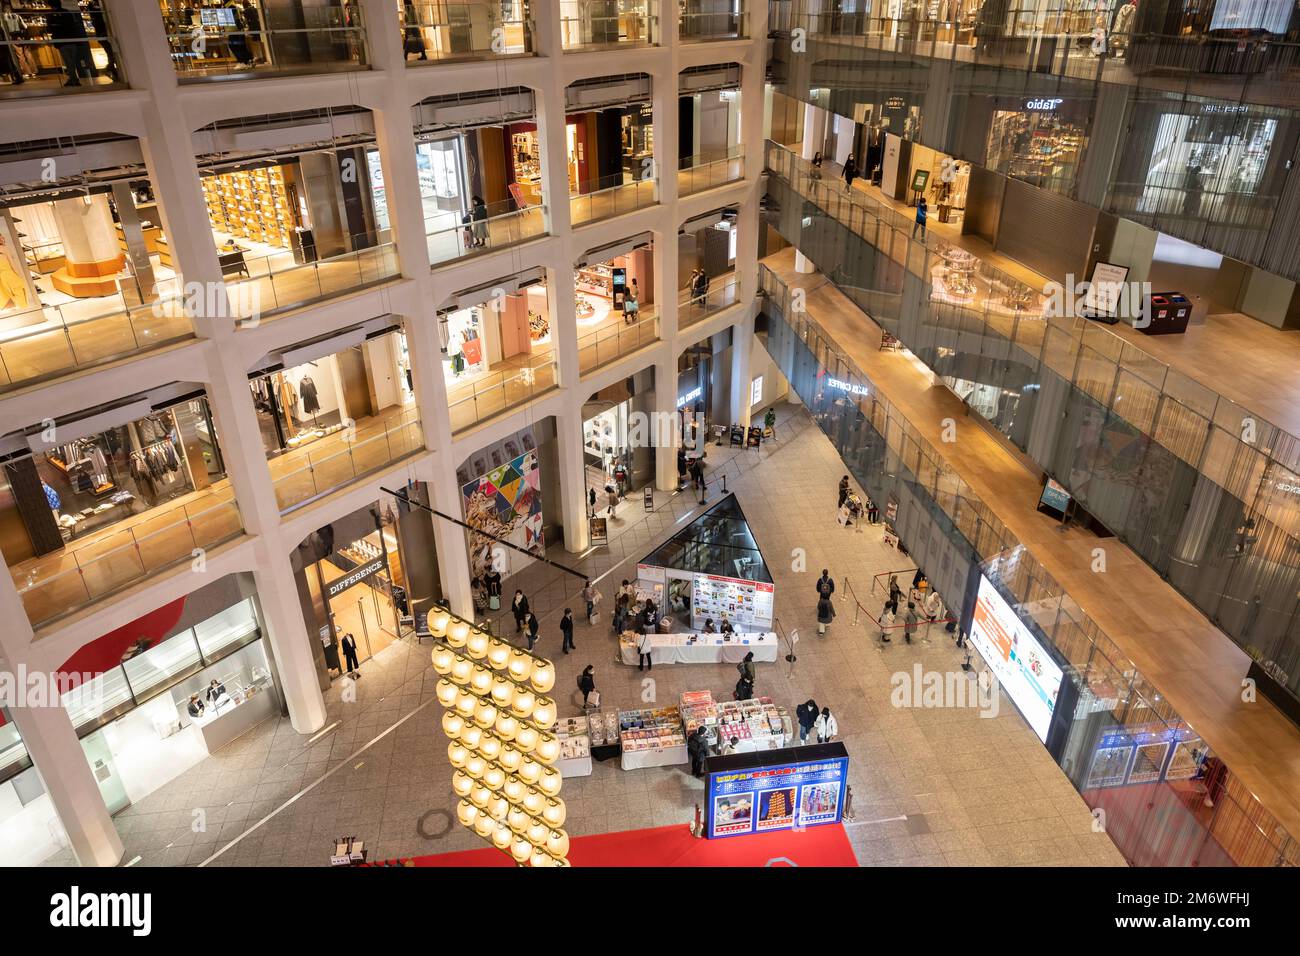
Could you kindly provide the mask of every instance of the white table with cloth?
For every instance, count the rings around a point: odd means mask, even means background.
[[[740,663],[748,652],[754,652],[754,662],[773,662],[777,660],[779,648],[778,636],[774,632],[731,634],[731,640],[725,642],[721,634],[651,634],[650,639],[652,647],[651,657],[653,665],[688,663]],[[620,658],[623,663],[636,666],[639,662],[638,643],[641,635],[626,634],[620,638]]]

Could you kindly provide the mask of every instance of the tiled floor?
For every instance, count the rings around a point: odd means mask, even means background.
[[[1124,865],[1107,836],[1092,832],[1090,812],[1006,698],[991,720],[970,709],[901,709],[890,705],[891,676],[919,662],[927,669],[950,671],[962,656],[942,632],[912,647],[896,642],[882,649],[868,628],[855,625],[841,586],[838,618],[824,638],[815,636],[813,582],[822,568],[865,585],[876,572],[908,565],[872,533],[838,527],[832,506],[842,463],[801,409],[780,407],[776,440],[757,451],[710,448],[708,501],[718,501],[722,474],[740,500],[777,583],[777,609],[784,628],[801,631],[797,663],[759,664],[757,691],[789,707],[810,697],[836,712],[850,759],[855,818],[846,828],[862,865]],[[339,681],[326,695],[331,727],[313,743],[295,733],[286,721],[269,721],[115,818],[131,859],[138,855],[140,865],[324,865],[333,837],[352,833],[365,839],[375,859],[474,848],[482,842],[457,824],[427,645],[396,642],[364,666],[351,703],[341,698],[348,685]],[[578,624],[575,655],[559,656],[558,616],[563,605],[577,606],[582,580],[536,563],[504,584],[524,587],[542,623],[539,651],[557,657],[560,714],[576,713],[574,684],[580,668],[591,662],[607,707],[642,706],[645,701],[673,702],[683,690],[709,688],[718,696],[729,696],[736,676],[732,665],[664,666],[644,675],[614,662],[615,645],[606,614],[599,627]],[[624,772],[613,762],[596,765],[592,776],[564,782],[571,833],[585,834],[691,821],[703,787],[679,767]],[[580,558],[557,551],[549,557],[601,578],[607,611],[613,589],[654,546],[702,510],[690,489],[682,494],[656,493],[656,511],[646,514],[638,494],[623,502],[612,524],[610,546]],[[196,807],[206,812],[205,829],[194,833]],[[495,623],[510,634],[514,625],[502,614]]]

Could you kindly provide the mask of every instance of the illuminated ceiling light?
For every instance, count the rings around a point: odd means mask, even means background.
[[[505,773],[501,768],[494,766],[489,766],[485,771],[483,778],[484,785],[493,791],[500,791],[505,783]]]
[[[555,681],[555,667],[548,661],[540,660],[535,663],[529,680],[534,690],[540,694],[545,694],[553,688]]]
[[[555,796],[559,794],[562,784],[562,776],[555,768],[546,767],[543,772],[538,784],[541,790],[548,796]]]
[[[561,750],[560,744],[557,738],[547,735],[539,740],[535,753],[536,757],[543,763],[549,765],[555,763],[559,757]]]
[[[436,638],[441,638],[446,635],[451,619],[450,613],[444,609],[438,609],[429,614],[427,618],[427,624],[432,635]]]
[[[510,675],[515,681],[523,681],[528,679],[533,669],[531,658],[520,650],[514,649],[511,654],[507,667]]]
[[[498,736],[505,740],[513,740],[519,728],[519,721],[507,713],[500,713],[497,717],[494,728]]]
[[[475,712],[478,701],[473,695],[465,691],[459,692],[454,706],[457,713],[467,719],[472,717]]]
[[[493,676],[489,670],[481,666],[475,666],[470,682],[470,686],[476,694],[483,695],[488,694],[493,685]]]
[[[510,802],[503,796],[497,795],[490,800],[486,810],[493,819],[505,823],[510,809]]]
[[[463,686],[467,685],[473,672],[473,664],[469,659],[457,656],[451,665],[450,674],[452,680]]]
[[[439,646],[433,650],[431,657],[433,666],[436,672],[442,675],[446,675],[450,673],[455,659],[455,655],[450,649],[443,646]]]
[[[521,726],[515,738],[515,743],[516,747],[525,753],[532,753],[536,748],[539,742],[540,736],[539,732],[534,728],[527,725]]]
[[[466,645],[466,649],[470,656],[481,661],[486,656],[489,645],[489,638],[487,634],[481,630],[476,628],[471,631],[468,637]]]
[[[534,846],[541,847],[545,847],[550,831],[548,827],[540,821],[533,821],[529,826],[526,832],[527,840]]]
[[[449,760],[453,767],[458,768],[463,768],[470,755],[470,751],[458,741],[453,740],[449,745],[448,750]]]
[[[495,761],[499,758],[503,746],[500,739],[493,735],[484,733],[479,745],[478,750],[481,755],[487,759]]]
[[[457,806],[457,818],[461,824],[467,827],[471,827],[477,817],[477,809],[466,800],[461,800]]]
[[[474,785],[471,790],[470,799],[473,804],[481,809],[485,809],[492,797],[492,791],[480,782]]]
[[[563,801],[555,798],[548,799],[546,806],[542,809],[542,818],[552,826],[557,828],[563,826],[567,816],[567,807]]]
[[[469,775],[477,780],[482,777],[487,768],[486,762],[480,755],[472,754],[467,761],[464,769]]]
[[[511,844],[511,856],[519,863],[523,863],[529,860],[533,851],[533,846],[524,836],[516,835]]]
[[[474,822],[474,831],[481,837],[487,839],[491,837],[496,827],[496,822],[486,812],[479,810]]]
[[[444,715],[442,721],[442,727],[447,736],[453,740],[459,737],[465,725],[464,719],[455,712],[448,711]]]
[[[478,750],[480,746],[482,738],[482,731],[479,727],[467,724],[462,731],[459,739],[466,747],[474,750]]]
[[[458,698],[459,690],[457,686],[450,680],[443,678],[438,683],[436,689],[436,694],[440,702],[445,708],[449,708],[453,706]]]
[[[535,848],[530,856],[529,865],[534,868],[542,868],[554,866],[555,862],[550,855],[540,848]]]
[[[546,850],[554,857],[565,857],[569,849],[569,836],[562,830],[551,830],[546,841]]]
[[[529,788],[525,794],[522,803],[524,810],[532,816],[537,817],[545,809],[546,799],[537,789]]]
[[[523,761],[523,757],[522,753],[513,747],[508,745],[503,745],[501,753],[497,761],[508,771],[512,773],[517,772]]]
[[[474,784],[472,778],[462,770],[458,770],[453,774],[452,783],[453,790],[460,798],[467,798],[471,792]]]
[[[548,729],[556,725],[557,715],[556,706],[554,700],[550,698],[538,698],[532,710],[532,722],[540,728]]]
[[[491,834],[491,842],[498,850],[508,851],[514,838],[514,834],[508,826],[498,821]]]
[[[490,694],[495,705],[499,707],[509,707],[513,699],[514,693],[514,685],[504,678],[498,676],[493,681]]]
[[[520,765],[517,771],[519,777],[529,784],[537,784],[541,778],[542,766],[535,761],[528,757],[523,757]],[[525,802],[525,808],[528,809],[527,802]]]
[[[494,726],[498,714],[498,710],[495,706],[484,701],[481,701],[476,706],[474,717],[474,722],[484,729],[488,729]]]
[[[486,658],[491,666],[496,670],[500,670],[506,667],[510,658],[511,646],[501,641],[495,639],[490,641],[487,652]]]
[[[470,625],[463,620],[456,619],[448,626],[446,637],[448,643],[454,648],[462,648],[466,646],[470,630]]]
[[[521,808],[513,807],[508,811],[506,824],[515,832],[520,834],[524,833],[531,822],[531,818]]]
[[[517,689],[510,706],[510,710],[513,715],[520,718],[527,718],[532,715],[537,702],[536,695],[527,690]]]

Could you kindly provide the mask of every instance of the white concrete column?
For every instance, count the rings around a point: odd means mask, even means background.
[[[810,162],[822,147],[825,138],[827,113],[824,109],[805,103],[804,112],[803,137],[801,144],[801,158]],[[796,250],[795,261],[795,268],[798,273],[809,274],[815,271],[815,266],[800,252]]]
[[[733,425],[742,425],[748,429],[751,422],[751,354],[755,324],[754,310],[747,307],[747,317],[733,326],[732,332],[730,382],[731,387],[730,404],[730,420]]]
[[[451,611],[463,617],[474,619],[474,613],[469,569],[466,530],[437,515],[432,515],[433,531],[443,592]],[[418,464],[415,470],[418,478],[426,483],[430,508],[463,521],[463,506],[455,472],[457,465],[446,452],[441,452]]]
[[[654,232],[652,252],[655,305],[659,318],[659,337],[667,343],[674,343],[678,333],[680,308],[679,301],[678,235],[674,225],[670,222],[665,230]]]
[[[124,848],[67,711],[60,703],[42,707],[10,707],[9,712],[66,832],[78,863],[82,866],[112,867],[118,864],[123,856]]]
[[[656,426],[653,437],[655,443],[656,463],[655,486],[660,491],[672,492],[678,489],[677,452],[681,442],[680,427],[676,405],[678,375],[675,349],[669,358],[655,364],[655,399],[654,406]]]
[[[547,299],[553,336],[553,349],[557,362],[558,380],[561,387],[577,390],[580,381],[579,362],[579,339],[581,335],[576,318],[576,300],[573,262],[568,260],[564,244],[557,244],[555,254],[547,264],[546,275]]]
[[[534,38],[539,56],[549,59],[551,68],[546,72],[546,80],[534,89],[541,168],[541,182],[548,232],[554,236],[568,233],[571,222],[567,165],[567,144],[565,98],[565,86],[561,64],[563,56],[559,3],[545,2],[530,6],[534,22]]]
[[[675,203],[679,195],[677,178],[679,165],[678,92],[679,82],[676,69],[677,61],[675,46],[666,67],[652,73],[652,88],[651,92],[654,164],[659,202],[664,205]],[[675,1],[672,23],[675,32]]]
[[[293,570],[286,550],[270,540],[259,541],[257,566],[252,570],[268,637],[293,728],[300,734],[312,734],[326,724],[327,714],[318,679],[314,652],[310,642],[318,637],[307,630]]]
[[[587,550],[590,543],[589,528],[586,516],[586,487],[583,445],[582,397],[574,393],[566,411],[556,417],[557,440],[561,505],[565,549],[573,554]],[[606,507],[603,497],[597,501],[598,507]]]

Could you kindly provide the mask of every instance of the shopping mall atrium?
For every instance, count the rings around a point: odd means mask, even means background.
[[[1300,8],[1291,0],[21,0],[0,4],[0,543],[0,862],[23,867],[585,866],[1276,867],[1300,865],[1300,268]]]

